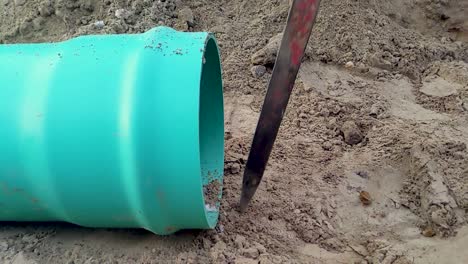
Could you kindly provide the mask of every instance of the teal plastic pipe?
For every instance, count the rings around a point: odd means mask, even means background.
[[[208,33],[183,33],[164,27],[159,27],[142,34],[83,36],[59,43],[0,45],[0,221],[64,221],[87,227],[128,228],[144,228],[158,234],[170,234],[182,229],[210,229],[216,225],[221,195],[224,158],[224,126],[222,80],[218,48],[214,37]]]

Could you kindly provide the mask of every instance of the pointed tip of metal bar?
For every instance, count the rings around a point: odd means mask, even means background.
[[[256,191],[261,180],[262,175],[260,174],[254,173],[247,168],[245,169],[244,176],[243,184],[239,208],[241,213],[243,213],[247,210],[248,206],[254,195]]]
[[[254,192],[250,194],[251,193],[247,194],[244,190],[241,195],[241,197],[239,205],[239,209],[241,213],[244,213],[247,209],[252,197],[253,197]]]

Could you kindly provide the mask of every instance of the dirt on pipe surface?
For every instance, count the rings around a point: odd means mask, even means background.
[[[237,210],[244,166],[286,19],[289,5],[289,0],[250,1],[246,0],[189,1],[185,0],[93,0],[0,0],[0,43],[13,43],[58,41],[85,34],[129,33],[143,32],[157,25],[164,25],[187,31],[213,31],[218,39],[221,51],[225,89],[226,147],[225,175],[219,225],[212,231],[186,231],[167,237],[156,236],[143,230],[91,229],[56,223],[2,223],[0,230],[0,263],[299,263],[468,263],[468,212],[468,1],[442,0],[369,0],[355,1],[331,0],[323,1],[304,61],[263,180],[246,214],[239,214]]]

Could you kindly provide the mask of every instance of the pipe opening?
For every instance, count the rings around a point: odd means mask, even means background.
[[[204,55],[200,88],[199,128],[199,135],[201,171],[203,184],[203,192],[205,207],[208,225],[212,228],[216,225],[219,212],[220,201],[222,194],[222,183],[224,168],[224,127],[223,96],[221,66],[219,55],[219,51],[216,42],[211,35],[207,41]]]

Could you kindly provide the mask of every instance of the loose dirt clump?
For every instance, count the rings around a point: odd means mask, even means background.
[[[461,142],[446,142],[445,143],[419,144],[415,144],[411,151],[411,173],[403,188],[403,197],[407,197],[403,202],[409,209],[422,216],[425,224],[444,236],[454,235],[456,225],[457,226],[465,224],[467,220],[466,215],[463,211],[467,208],[468,195],[468,179],[466,174],[468,167],[465,162],[468,158],[466,150],[466,144]]]

